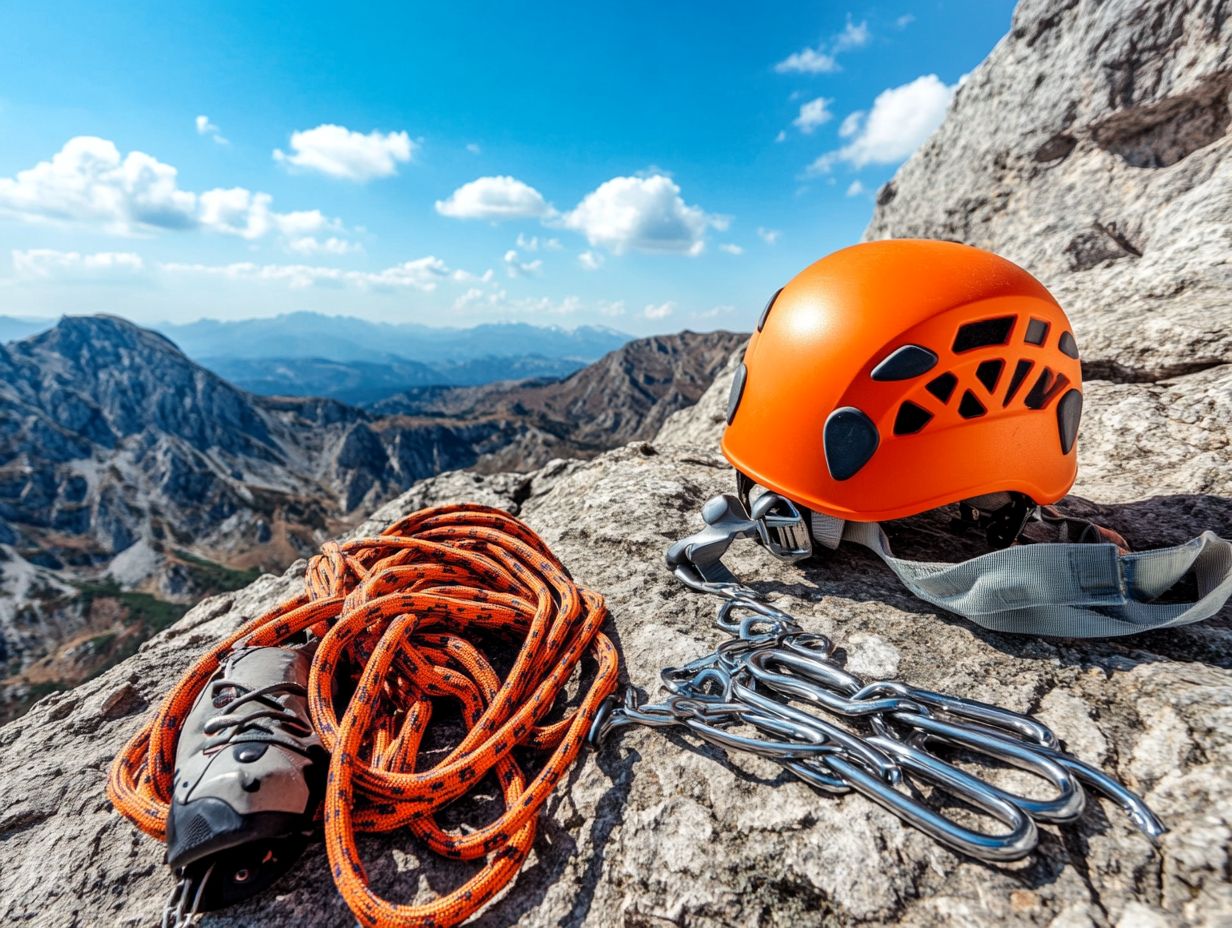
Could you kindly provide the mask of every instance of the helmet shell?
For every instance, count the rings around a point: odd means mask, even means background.
[[[856,522],[896,519],[988,493],[1017,491],[1042,504],[1058,501],[1072,487],[1077,467],[1076,434],[1082,403],[1079,352],[1066,314],[1044,286],[1022,268],[990,252],[957,243],[927,240],[887,240],[854,245],[821,259],[796,276],[770,301],[748,346],[733,388],[721,449],[733,466],[760,485],[814,510]]]

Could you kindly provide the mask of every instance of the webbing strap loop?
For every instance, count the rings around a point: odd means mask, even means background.
[[[1188,624],[1212,617],[1232,595],[1232,544],[1209,531],[1179,546],[1124,554],[1112,543],[1049,543],[1022,545],[991,552],[956,564],[907,560],[895,556],[880,524],[848,522],[842,525],[841,539],[863,545],[877,554],[916,596],[993,630],[1011,633],[1071,637],[1111,637]],[[1197,588],[1197,597],[1189,602],[1159,603],[1153,601],[1192,572]],[[836,526],[824,524],[830,518],[813,513],[812,523],[816,540],[833,540]]]

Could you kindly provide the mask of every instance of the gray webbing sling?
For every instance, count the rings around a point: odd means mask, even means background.
[[[959,563],[913,561],[894,556],[884,529],[877,523],[850,522],[800,508],[774,493],[766,493],[747,504],[729,493],[713,498],[702,507],[703,529],[671,545],[666,555],[667,565],[690,587],[721,595],[760,598],[756,592],[740,583],[721,560],[735,538],[755,538],[780,560],[798,561],[811,555],[817,546],[834,549],[843,541],[860,544],[877,554],[917,597],[995,631],[1062,637],[1113,637],[1192,623],[1214,616],[1232,596],[1232,544],[1209,531],[1179,546],[1130,553],[1109,542],[1018,543]],[[1155,600],[1191,573],[1198,593],[1194,601],[1161,603]]]
[[[1232,544],[1209,531],[1178,546],[1124,554],[1112,543],[1038,543],[1004,548],[958,563],[911,561],[894,556],[884,530],[876,523],[845,522],[815,512],[810,513],[814,539],[827,547],[837,547],[836,538],[860,544],[875,552],[916,596],[993,630],[1009,633],[1072,637],[1111,637],[1188,624],[1212,617],[1232,595]],[[1193,571],[1198,597],[1191,602],[1157,603],[1153,601]]]

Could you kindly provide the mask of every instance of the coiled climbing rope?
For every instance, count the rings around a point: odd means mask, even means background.
[[[183,720],[225,656],[237,645],[277,646],[308,632],[319,637],[308,685],[311,722],[331,757],[322,820],[332,879],[360,923],[371,928],[456,925],[481,908],[515,878],[533,843],[539,811],[580,752],[599,707],[617,684],[617,651],[600,629],[607,615],[602,596],[577,586],[561,563],[530,528],[502,511],[473,504],[426,509],[400,520],[378,536],[328,545],[309,563],[305,593],[248,622],[201,657],[167,695],[156,715],[130,740],[112,764],[107,793],[116,808],[149,835],[164,841],[177,740]],[[449,894],[419,905],[390,902],[372,889],[355,842],[358,832],[388,832],[405,828],[443,858],[486,861],[480,870]],[[465,834],[441,828],[435,813],[473,790],[490,773],[503,794],[504,810],[493,822]],[[465,733],[444,758],[425,768],[422,747],[432,715],[444,700],[458,705]],[[598,666],[575,707],[553,723],[545,720],[587,654]],[[518,651],[504,678],[477,643],[512,637]],[[528,777],[513,749],[547,753],[538,772]],[[340,716],[335,709],[335,693],[352,693]]]

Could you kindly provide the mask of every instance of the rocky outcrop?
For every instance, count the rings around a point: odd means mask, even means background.
[[[1232,916],[1228,855],[1232,807],[1232,613],[1196,626],[1113,641],[1042,641],[986,633],[911,598],[877,561],[851,550],[801,568],[782,566],[751,545],[733,550],[736,570],[770,584],[779,603],[843,645],[851,667],[1034,712],[1057,731],[1075,753],[1110,770],[1145,795],[1171,829],[1158,852],[1110,804],[1096,800],[1077,826],[1045,829],[1037,856],[1017,864],[988,867],[954,855],[858,796],[829,798],[785,777],[772,765],[648,731],[633,731],[591,756],[558,788],[529,863],[512,888],[476,924],[573,925],[794,925],[803,924],[1216,925]],[[0,778],[9,801],[0,816],[0,921],[56,926],[154,922],[170,882],[159,847],[110,810],[102,791],[107,763],[171,681],[207,643],[300,587],[303,561],[236,593],[207,600],[117,668],[75,690],[52,696],[0,731]],[[668,542],[696,527],[699,504],[732,484],[716,444],[730,376],[723,376],[696,406],[671,418],[655,441],[635,443],[587,462],[555,462],[528,474],[451,473],[422,482],[355,530],[362,535],[413,509],[443,501],[474,500],[517,512],[545,537],[579,581],[605,592],[613,615],[608,631],[621,648],[626,678],[643,691],[656,692],[658,668],[703,654],[716,643],[711,602],[684,590],[662,566]],[[1232,471],[1210,467],[1209,449],[1227,440],[1227,421],[1169,405],[1167,384],[1090,384],[1082,441],[1092,449],[1110,448],[1126,417],[1143,426],[1134,443],[1135,465],[1154,474],[1162,489],[1150,498],[1114,476],[1115,461],[1086,468],[1081,496],[1067,505],[1097,515],[1142,547],[1232,524]],[[271,928],[303,924],[348,925],[353,921],[332,888],[323,851],[316,847],[274,893],[206,922]],[[365,862],[382,892],[407,897],[453,884],[460,872],[419,856],[410,837],[365,840]],[[918,524],[922,555],[954,557],[952,538],[926,518]],[[1206,374],[1205,402],[1224,403],[1230,381]]]
[[[602,450],[637,439],[651,439],[670,415],[695,403],[712,382],[716,372],[748,336],[729,332],[684,332],[635,340],[561,381],[492,384],[476,387],[450,387],[411,391],[374,404],[373,412],[447,421],[479,428],[488,423],[496,427],[484,444],[475,468],[485,473],[536,468],[553,457],[589,457]]]
[[[650,437],[668,414],[695,401],[740,338],[727,332],[633,341],[568,381],[488,389],[457,412],[435,408],[418,415],[379,416],[329,399],[254,397],[190,361],[167,338],[114,317],[67,317],[48,332],[0,348],[0,588],[16,591],[0,600],[0,719],[41,685],[79,680],[86,666],[74,658],[59,679],[50,667],[33,667],[56,650],[103,638],[131,647],[130,633],[143,623],[123,615],[161,604],[116,598],[103,623],[72,584],[99,580],[176,602],[225,588],[241,571],[294,560],[422,478],[460,467],[484,466],[487,458],[517,469],[533,469],[555,456],[590,456],[635,437]],[[98,655],[98,667],[123,654],[110,647]],[[616,337],[596,331],[576,338]]]
[[[959,87],[950,112],[940,129],[878,195],[878,206],[867,233],[870,238],[919,236],[954,239],[993,249],[1025,266],[1055,292],[1074,320],[1087,375],[1120,380],[1157,380],[1232,360],[1232,109],[1232,7],[1222,0],[1022,0],[1014,15],[1011,31]]]
[[[1170,829],[1156,850],[1108,802],[1092,799],[1081,821],[1063,829],[1044,827],[1037,855],[1014,865],[983,865],[955,855],[862,798],[821,796],[767,763],[645,730],[631,731],[579,764],[550,801],[531,858],[511,889],[474,922],[536,926],[807,925],[1218,926],[1232,920],[1232,609],[1198,625],[1110,641],[1039,640],[988,633],[912,598],[874,557],[846,549],[805,566],[784,566],[747,544],[733,550],[732,567],[767,584],[779,604],[843,646],[850,668],[1030,711],[1055,729],[1073,753],[1110,771],[1145,796]],[[870,234],[945,234],[997,248],[1033,268],[1071,307],[1090,362],[1128,382],[1088,382],[1080,443],[1081,477],[1066,505],[1120,531],[1138,549],[1178,541],[1207,528],[1232,535],[1232,373],[1221,315],[1232,293],[1206,243],[1225,235],[1232,208],[1219,185],[1167,186],[1205,160],[1209,179],[1228,171],[1223,141],[1159,145],[1149,126],[1140,133],[1164,166],[1134,165],[1116,150],[1099,149],[1090,110],[1122,111],[1183,96],[1226,50],[1227,11],[1223,2],[1024,2],[1011,34],[969,81],[941,135],[968,163],[947,163],[945,148],[931,143],[886,190]],[[301,560],[284,573],[203,602],[127,661],[75,690],[49,697],[0,731],[0,922],[52,926],[154,923],[171,882],[157,846],[111,810],[102,792],[107,763],[170,684],[210,642],[299,588],[305,566]],[[712,603],[683,589],[662,566],[668,542],[696,528],[699,504],[733,484],[717,446],[731,373],[730,366],[695,407],[672,415],[654,440],[520,474],[450,473],[421,482],[355,530],[367,534],[406,512],[437,502],[470,500],[507,507],[541,533],[579,581],[606,593],[626,679],[643,691],[656,692],[659,667],[691,659],[713,648]],[[270,927],[351,925],[318,846],[268,896],[210,918],[206,924]],[[1127,238],[1142,255],[1079,269],[1062,257],[1081,221],[1032,203],[1052,202],[1047,169],[1080,213],[1096,203],[1067,171],[1088,169],[1106,203],[1140,212],[1146,235]],[[425,897],[459,881],[462,871],[433,861],[407,836],[362,841],[361,853],[378,889],[397,898]],[[914,540],[913,556],[963,557],[942,515],[918,518],[895,534]],[[1036,77],[1075,107],[1072,147],[1050,123],[1032,135],[1023,112],[1051,113]],[[1180,224],[1171,188],[1195,217],[1187,251],[1160,244],[1150,223]],[[1030,218],[1041,245],[1009,219]],[[1014,770],[1004,770],[999,781],[1021,788]]]

